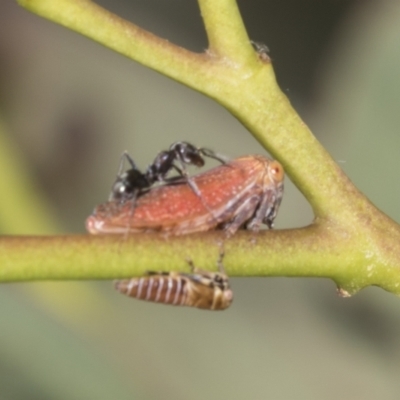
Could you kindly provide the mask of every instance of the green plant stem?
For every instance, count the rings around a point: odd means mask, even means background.
[[[215,270],[221,243],[225,236],[221,231],[205,234],[198,234],[181,237],[167,238],[157,234],[132,235],[126,238],[122,236],[97,236],[91,237],[87,235],[48,237],[5,237],[0,242],[0,281],[91,279],[109,279],[143,275],[148,270],[170,271],[172,264],[175,270],[188,271],[188,266],[185,260],[191,258],[197,266],[209,270]],[[342,241],[338,246],[331,246],[337,235],[319,231],[320,227],[314,226],[306,228],[293,230],[269,231],[262,232],[257,235],[250,235],[246,232],[240,232],[224,244],[225,256],[224,262],[227,273],[231,276],[317,276],[333,279],[344,293],[352,294],[368,285],[377,285],[400,295],[399,270],[376,264],[372,258],[369,264],[365,264],[363,256],[353,247],[351,242]],[[301,247],[293,246],[293,243],[301,243]],[[343,254],[350,255],[343,260]]]
[[[253,50],[234,0],[198,0],[210,44],[209,50],[203,54],[192,53],[127,22],[89,1],[81,0],[19,0],[20,4],[33,12],[78,32],[124,55],[215,99],[241,121],[268,151],[282,163],[288,175],[312,205],[316,218],[313,225],[305,229],[261,233],[252,245],[253,234],[242,231],[226,242],[227,270],[233,276],[275,275],[331,277],[345,291],[352,293],[365,286],[374,284],[396,293],[400,292],[400,227],[378,210],[358,191],[308,129],[277,85],[272,65]],[[4,257],[14,260],[5,271],[0,272],[0,280],[106,278],[141,274],[146,269],[184,269],[184,258],[190,256],[204,268],[210,268],[217,255],[210,256],[210,243],[216,240],[216,233],[164,240],[154,235],[135,235],[135,239],[124,240],[120,237],[88,238],[3,238]],[[22,258],[22,245],[36,240],[38,245],[28,248],[33,252],[18,269],[18,260]],[[28,268],[29,261],[37,263],[37,270]],[[49,259],[45,259],[46,249],[50,252]]]
[[[199,3],[209,42],[209,50],[212,54],[222,58],[226,57],[229,60],[234,60],[239,64],[247,64],[252,58],[255,62],[256,58],[240,14],[237,4],[235,0],[221,0],[217,1],[209,0],[201,0]]]

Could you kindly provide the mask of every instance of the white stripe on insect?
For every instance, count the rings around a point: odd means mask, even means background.
[[[175,305],[176,305],[179,298],[180,290],[181,292],[181,283],[182,279],[178,278],[180,279],[177,279],[177,286],[175,295],[174,300],[172,304]]]
[[[128,289],[127,294],[130,296],[133,289],[135,285],[136,281],[135,279],[131,279],[128,285]]]
[[[159,286],[154,301],[157,302],[159,301],[162,290],[164,283],[164,279],[165,278],[161,277],[159,279]]]
[[[166,295],[165,302],[168,303],[170,294],[173,287],[173,280],[170,276],[168,279],[168,289]]]
[[[143,282],[144,282],[144,278],[140,278],[138,284],[138,289],[136,297],[139,298],[141,298],[141,294]]]
[[[147,289],[146,296],[145,300],[149,300],[151,296],[151,293],[152,287],[155,281],[153,278],[150,278],[148,281],[148,285]]]

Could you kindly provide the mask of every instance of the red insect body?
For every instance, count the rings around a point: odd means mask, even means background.
[[[229,235],[233,234],[241,227],[245,226],[249,229],[258,231],[262,222],[271,228],[283,195],[283,182],[284,174],[282,166],[278,162],[259,155],[252,155],[239,158],[191,178],[201,193],[200,197],[194,193],[191,187],[185,182],[164,185],[152,188],[137,199],[134,204],[130,200],[122,204],[112,201],[97,206],[93,213],[86,221],[87,230],[93,234],[99,234],[158,231],[174,235],[180,235],[220,228],[224,228]]]

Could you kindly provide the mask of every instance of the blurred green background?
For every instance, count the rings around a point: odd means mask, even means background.
[[[400,391],[400,299],[372,287],[349,299],[337,298],[333,282],[316,279],[231,279],[236,301],[227,312],[206,312],[193,309],[169,307],[131,300],[114,292],[109,282],[57,282],[0,285],[0,400],[127,399],[290,399],[398,399]],[[233,157],[249,153],[265,152],[235,119],[216,103],[87,39],[29,13],[11,1],[0,0],[0,230],[3,234],[84,233],[84,221],[96,204],[106,200],[123,150],[127,149],[144,168],[158,152],[177,140],[187,140]],[[303,118],[356,185],[393,219],[400,220],[398,173],[400,169],[400,1],[293,0],[271,1],[243,0],[239,2],[251,39],[268,44],[279,83]],[[203,51],[207,46],[196,0],[104,0],[97,2],[133,22],[194,51]],[[304,226],[312,221],[311,209],[287,178],[286,191],[276,228]]]

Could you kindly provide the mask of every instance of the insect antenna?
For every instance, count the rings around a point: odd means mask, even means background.
[[[224,250],[223,245],[221,245],[220,250],[219,259],[218,257],[217,264],[220,273],[226,275],[226,272],[223,264],[223,260],[225,256],[225,254]]]
[[[216,153],[212,150],[207,148],[200,148],[199,151],[201,154],[209,158],[211,158],[215,160],[220,162],[222,164],[227,164],[228,160],[227,158],[222,155],[218,153]]]

